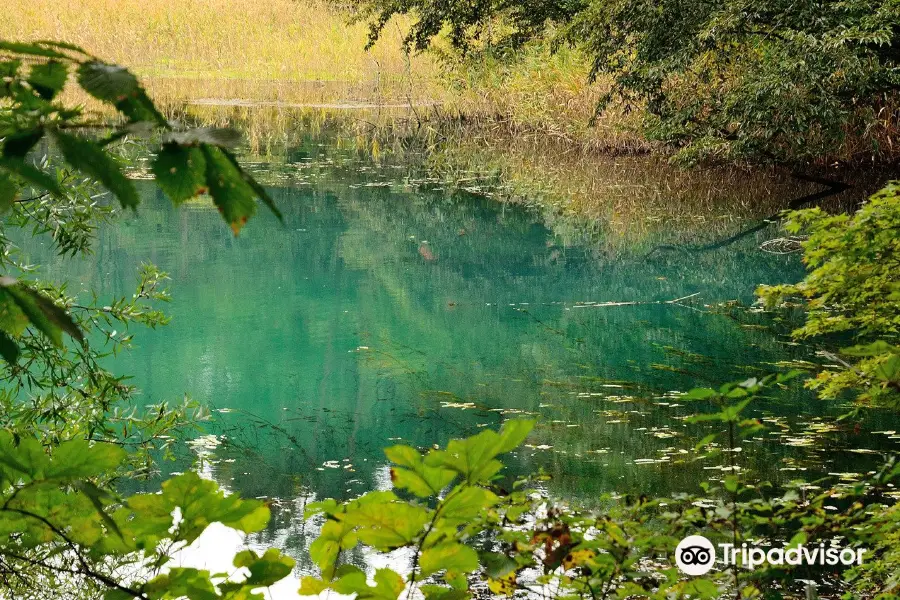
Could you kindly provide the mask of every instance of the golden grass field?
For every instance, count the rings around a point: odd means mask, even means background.
[[[460,114],[499,118],[512,130],[538,130],[553,137],[597,148],[640,146],[640,138],[619,126],[628,121],[614,112],[601,118],[596,127],[587,125],[602,87],[587,84],[588,63],[579,53],[565,49],[554,55],[541,46],[528,49],[513,65],[494,63],[455,68],[440,64],[433,53],[407,55],[402,46],[405,22],[397,18],[386,27],[381,40],[369,51],[365,51],[368,29],[364,23],[350,23],[350,16],[325,0],[269,0],[262,2],[231,0],[0,0],[0,13],[17,16],[0,27],[0,37],[13,40],[52,39],[75,43],[104,60],[128,66],[142,77],[152,97],[164,108],[178,107],[186,101],[206,104],[261,103],[288,108],[357,108],[361,105],[414,105],[456,115]]]
[[[6,20],[0,32],[5,39],[55,39],[77,44],[104,60],[128,66],[147,80],[147,86],[157,99],[238,98],[266,101],[303,102],[335,102],[373,99],[379,95],[404,98],[409,91],[418,98],[441,91],[434,62],[425,56],[407,57],[400,44],[401,23],[386,28],[384,39],[368,52],[364,50],[367,38],[366,24],[348,24],[347,17],[322,0],[268,0],[264,2],[217,0],[0,0],[0,13],[17,15],[15,20]]]

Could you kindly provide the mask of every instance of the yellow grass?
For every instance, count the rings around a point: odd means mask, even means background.
[[[106,0],[0,0],[0,14],[5,15],[0,36],[7,39],[56,39],[78,44],[102,59],[127,66],[148,79],[148,89],[164,103],[168,100],[207,98],[241,98],[266,101],[305,102],[336,102],[414,97],[414,101],[441,93],[435,63],[428,56],[405,56],[400,43],[403,23],[391,23],[382,40],[370,51],[364,51],[368,31],[364,24],[348,25],[346,17],[321,0]]]
[[[243,101],[275,104],[287,110],[303,104],[317,108],[408,103],[439,106],[442,114],[481,116],[503,121],[510,131],[535,131],[592,148],[631,148],[642,145],[639,137],[622,129],[627,120],[615,113],[604,116],[594,128],[588,124],[603,85],[587,85],[588,63],[579,53],[566,50],[552,56],[540,43],[523,50],[513,65],[495,62],[449,69],[442,68],[433,54],[406,55],[401,42],[408,22],[398,18],[388,24],[375,48],[365,52],[368,30],[364,23],[350,24],[347,15],[325,0],[0,0],[0,14],[7,16],[0,28],[0,37],[13,40],[52,39],[76,43],[102,59],[121,64],[141,75],[153,99],[169,113],[187,102]]]
[[[544,43],[537,41],[521,49],[514,62],[489,61],[451,71],[450,80],[454,90],[454,109],[464,114],[492,117],[505,124],[507,133],[518,134],[537,132],[555,142],[561,142],[577,146],[583,150],[643,151],[651,148],[638,132],[640,116],[638,110],[627,116],[615,105],[592,121],[598,101],[610,89],[610,81],[604,80],[589,86],[590,61],[582,52],[563,47],[552,53]]]

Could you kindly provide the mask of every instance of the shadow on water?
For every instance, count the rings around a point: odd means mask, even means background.
[[[246,496],[271,498],[277,516],[259,541],[288,547],[299,557],[314,533],[296,514],[310,498],[352,496],[391,485],[381,448],[396,442],[428,447],[520,415],[540,417],[538,429],[512,460],[514,472],[547,469],[551,493],[588,500],[605,491],[657,494],[695,489],[698,482],[722,476],[717,464],[696,459],[691,447],[707,430],[683,421],[698,408],[679,402],[676,391],[749,377],[814,358],[810,349],[793,344],[762,315],[747,309],[757,284],[798,280],[803,275],[798,256],[762,252],[759,245],[780,233],[772,223],[702,253],[645,251],[674,238],[664,223],[629,223],[625,230],[641,232],[635,239],[609,223],[575,235],[577,225],[530,208],[496,201],[489,175],[464,190],[418,165],[360,158],[359,153],[311,137],[287,150],[278,162],[255,164],[285,215],[285,226],[262,214],[235,239],[209,204],[197,202],[175,211],[151,184],[142,184],[143,203],[138,216],[120,220],[101,232],[95,256],[81,262],[53,258],[51,249],[29,240],[23,250],[36,262],[47,264],[45,277],[72,281],[71,293],[97,289],[103,298],[129,294],[139,264],[150,260],[171,275],[171,326],[138,333],[134,350],[116,359],[115,370],[131,374],[147,400],[179,398],[185,392],[212,408],[215,418],[189,457],[201,456],[204,473]],[[867,436],[833,420],[842,407],[819,401],[796,386],[760,403],[755,412],[770,428],[743,449],[747,466],[776,481],[828,472],[858,474],[877,451],[897,445],[886,415],[868,414]],[[698,213],[696,220],[679,215],[678,241],[717,239],[733,229]],[[619,212],[615,218],[645,217],[648,211]],[[759,210],[769,211],[777,199],[771,198]],[[648,195],[666,199],[662,187]],[[688,191],[677,188],[671,204]]]

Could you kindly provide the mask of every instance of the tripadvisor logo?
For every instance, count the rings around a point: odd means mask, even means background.
[[[740,546],[730,543],[719,543],[720,557],[723,566],[739,565],[752,570],[764,564],[777,566],[786,565],[809,565],[814,566],[861,565],[866,550],[861,548],[826,547],[823,542],[814,547],[799,545],[791,547],[778,547],[766,549],[744,543]],[[675,556],[676,564],[683,573],[694,576],[702,575],[710,571],[716,562],[717,554],[715,546],[707,538],[697,535],[685,537],[676,547]]]
[[[705,574],[712,568],[716,558],[715,548],[712,543],[707,538],[697,535],[693,535],[685,538],[680,542],[676,548],[675,555],[676,563],[679,569],[686,574],[695,576]]]

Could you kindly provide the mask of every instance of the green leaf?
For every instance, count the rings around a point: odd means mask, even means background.
[[[752,397],[743,400],[737,404],[726,406],[722,412],[724,422],[737,420],[737,419],[742,411],[753,401]]]
[[[99,488],[90,481],[81,481],[75,485],[92,503],[101,519],[109,530],[116,534],[120,539],[124,541],[124,536],[118,525],[106,511],[103,499],[113,499],[112,494]]]
[[[268,508],[259,500],[242,500],[237,494],[225,495],[215,482],[200,478],[196,473],[188,472],[162,483],[163,497],[182,510],[182,520],[179,526],[179,532],[183,538],[190,543],[212,522],[218,522],[249,534],[263,529],[268,522],[270,514]]]
[[[497,450],[498,454],[508,452],[516,448],[524,442],[527,436],[535,426],[536,421],[532,420],[527,420],[515,419],[504,422],[499,433],[500,438],[499,445]]]
[[[698,451],[714,442],[718,436],[718,434],[714,433],[708,435],[703,438],[694,446],[694,450]]]
[[[377,570],[374,579],[376,584],[375,589],[375,598],[382,598],[386,600],[396,600],[403,591],[405,587],[405,583],[402,576],[390,569],[383,568]]]
[[[64,197],[65,194],[57,181],[39,169],[30,164],[23,161],[5,157],[0,158],[0,169],[3,169],[23,179],[27,182],[31,184],[46,190],[58,197]]]
[[[168,127],[168,122],[165,117],[161,114],[143,89],[139,87],[123,99],[115,103],[116,109],[126,116],[131,123],[143,122],[147,122],[164,127]]]
[[[206,163],[203,152],[198,148],[179,146],[171,143],[164,145],[151,166],[158,185],[176,205],[194,197],[205,190],[206,180]]]
[[[206,163],[206,181],[209,188],[209,192],[225,220],[231,227],[236,236],[250,217],[256,212],[255,193],[243,178],[242,174],[232,163],[224,152],[219,148],[204,143],[201,147]]]
[[[472,596],[467,590],[458,590],[446,586],[426,584],[427,585],[421,585],[419,589],[427,600],[467,600]]]
[[[331,586],[337,593],[345,595],[356,594],[358,600],[396,600],[405,588],[405,583],[402,577],[391,569],[383,568],[377,570],[374,578],[375,586],[369,586],[364,573],[356,567],[346,570],[342,577]]]
[[[222,150],[235,167],[241,174],[244,179],[257,195],[276,217],[279,221],[283,222],[283,216],[266,190],[251,176],[242,168],[233,154],[226,150]]]
[[[2,153],[4,157],[14,159],[23,160],[28,153],[40,140],[45,132],[41,126],[31,130],[21,131],[9,135],[4,139]]]
[[[129,497],[127,503],[135,515],[129,522],[129,528],[134,531],[135,535],[149,543],[170,535],[168,531],[173,522],[172,513],[176,508],[180,509],[181,518],[176,530],[176,538],[191,543],[214,521],[249,534],[265,528],[270,516],[269,509],[259,500],[242,500],[236,494],[226,495],[215,482],[200,478],[195,472],[186,472],[162,483],[162,494],[141,494]]]
[[[426,466],[420,453],[410,446],[398,445],[384,449],[385,454],[396,466],[391,469],[391,478],[396,487],[407,490],[420,497],[427,497],[436,495],[454,480],[457,474],[452,470],[439,467],[432,467]]]
[[[729,475],[724,478],[723,484],[726,490],[731,493],[735,493],[738,489],[739,483],[737,476],[733,475]]]
[[[91,61],[80,65],[77,74],[79,85],[90,95],[102,101],[113,104],[123,101],[140,89],[139,83],[136,77],[125,68],[96,61]]]
[[[371,493],[348,505],[347,512],[340,516],[341,521],[358,528],[357,535],[362,542],[377,549],[385,551],[400,547],[411,542],[420,532],[429,519],[429,511],[421,507],[390,500],[391,495]]]
[[[51,48],[48,48],[38,42],[30,43],[20,43],[16,42],[0,41],[0,51],[7,51],[11,53],[16,54],[62,59],[69,58],[64,54],[59,52]]]
[[[480,554],[480,558],[485,567],[485,574],[492,579],[498,579],[517,569],[519,565],[515,560],[504,554],[492,552],[484,552]]]
[[[719,396],[719,393],[712,389],[708,388],[694,388],[678,397],[679,399],[686,400],[704,400]]]
[[[38,94],[45,100],[52,100],[63,88],[67,80],[68,72],[66,65],[56,60],[51,60],[44,63],[39,63],[32,66],[27,81]]]
[[[12,298],[17,306],[27,316],[29,321],[42,333],[48,337],[55,345],[62,346],[62,332],[64,331],[79,341],[83,341],[83,334],[73,320],[64,310],[57,306],[47,297],[24,284],[8,277],[0,277],[0,292]]]
[[[210,580],[210,575],[209,571],[190,568],[171,568],[167,573],[158,576],[148,582],[143,586],[143,590],[151,599],[188,598],[192,600],[221,600]]]
[[[54,450],[51,463],[45,471],[45,477],[59,479],[83,479],[114,471],[125,459],[127,455],[123,449],[117,446],[109,444],[94,444],[82,439],[77,439],[63,442]]]
[[[701,578],[689,580],[685,585],[684,592],[694,595],[699,598],[707,598],[709,599],[720,598],[722,591],[716,583],[710,580]]]
[[[0,214],[3,214],[10,210],[13,206],[18,193],[18,188],[7,174],[4,173],[0,173]]]
[[[900,354],[893,354],[885,361],[875,367],[875,374],[881,381],[894,382],[900,380]]]
[[[318,595],[330,587],[328,583],[318,578],[309,576],[304,576],[301,580],[301,586],[298,592],[299,595]]]
[[[56,131],[54,137],[66,160],[74,167],[101,182],[112,194],[116,196],[124,208],[136,208],[141,200],[133,183],[124,175],[115,162],[100,146],[89,140]]]
[[[0,356],[2,356],[5,361],[11,365],[16,363],[20,353],[18,346],[12,338],[4,332],[0,330]]]
[[[478,555],[472,548],[457,542],[449,542],[426,549],[421,554],[419,562],[422,576],[428,576],[440,570],[448,570],[463,573],[474,572],[479,566]]]
[[[311,559],[322,570],[323,576],[330,579],[333,573],[338,554],[341,550],[348,549],[356,545],[357,537],[353,531],[353,524],[329,519],[324,524],[317,539],[310,546],[309,551]]]
[[[499,502],[498,496],[489,490],[481,487],[462,487],[455,492],[448,494],[447,498],[441,503],[440,518],[446,522],[456,525],[465,523],[476,517]]]
[[[489,430],[485,430],[475,436],[462,440],[451,440],[448,444],[446,450],[436,450],[429,452],[424,461],[427,466],[448,468],[460,473],[468,483],[475,483],[487,481],[495,475],[504,465],[493,458],[498,454],[499,442],[499,434]]]
[[[250,570],[250,575],[243,583],[247,585],[268,587],[288,576],[296,564],[293,558],[283,555],[278,549],[268,549],[261,557],[251,550],[242,551],[235,556],[233,563],[235,567],[245,567]]]
[[[425,457],[424,464],[430,467],[441,467],[454,470],[465,477],[468,483],[486,482],[499,472],[503,465],[494,458],[499,454],[508,451],[522,443],[534,425],[534,421],[511,420],[505,423],[499,434],[490,430],[485,430],[474,436],[463,440],[451,440],[448,444],[446,450],[433,450]]]

